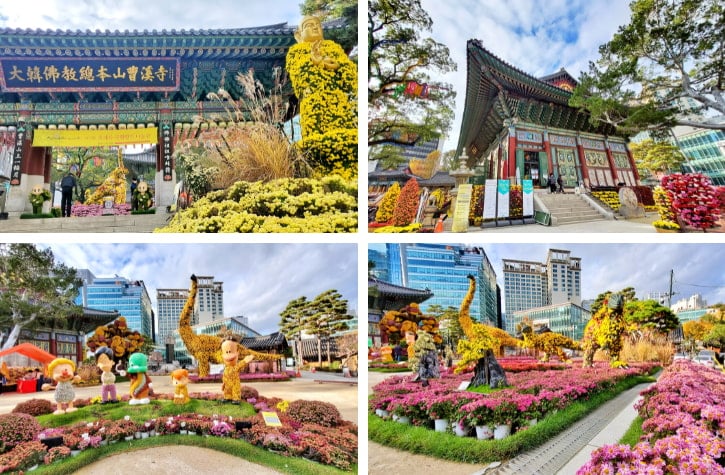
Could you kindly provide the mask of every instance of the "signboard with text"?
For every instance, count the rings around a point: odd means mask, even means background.
[[[509,218],[509,198],[510,184],[509,180],[498,180],[497,191],[498,189],[498,197],[497,218]]]
[[[492,220],[496,218],[497,187],[497,179],[487,179],[485,183],[484,194],[483,220]]]
[[[459,186],[458,191],[453,219],[452,232],[466,232],[468,229],[470,206],[473,186],[470,184],[463,184]]]
[[[153,127],[133,129],[81,130],[71,129],[35,129],[33,136],[33,147],[66,147],[115,146],[139,144],[158,144],[158,129]]]
[[[523,180],[522,184],[523,198],[523,216],[528,217],[533,216],[534,212],[534,206],[533,199],[534,193],[533,180]]]
[[[176,58],[145,58],[0,58],[0,88],[6,92],[120,91],[176,91],[180,89],[180,60]]]

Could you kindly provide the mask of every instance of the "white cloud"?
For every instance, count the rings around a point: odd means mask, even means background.
[[[57,260],[77,269],[87,268],[98,277],[109,277],[117,275],[133,280],[143,280],[155,306],[156,290],[160,288],[189,288],[191,274],[214,276],[217,281],[223,281],[225,316],[242,315],[248,317],[252,328],[264,334],[276,331],[280,319],[279,314],[291,300],[304,296],[311,300],[324,291],[334,288],[348,301],[348,309],[358,313],[357,282],[357,248],[355,244],[114,244],[52,244],[51,248]]]
[[[0,6],[0,27],[18,28],[76,30],[149,30],[234,28],[260,26],[286,22],[295,26],[301,16],[298,2],[275,2],[274,8],[270,8],[270,3],[257,0],[248,0],[241,2],[234,0],[215,0],[211,2],[183,2],[171,0],[122,0],[95,0],[73,1],[47,0],[27,0],[21,1],[3,2]]]
[[[446,150],[457,148],[466,90],[466,44],[469,39],[479,39],[484,47],[503,60],[527,73],[538,77],[555,72],[563,67],[576,78],[587,68],[588,62],[598,59],[598,47],[610,39],[620,25],[625,24],[629,17],[628,1],[620,0],[548,0],[489,0],[485,1],[465,0],[440,2],[436,0],[421,0],[421,4],[433,20],[433,32],[429,36],[446,45],[458,66],[458,72],[434,77],[452,84],[457,93],[454,124],[445,146]]]

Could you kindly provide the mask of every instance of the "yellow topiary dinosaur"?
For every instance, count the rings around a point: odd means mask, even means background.
[[[196,358],[198,362],[198,376],[203,377],[208,376],[211,363],[219,364],[223,364],[224,360],[222,356],[222,338],[211,335],[198,335],[194,333],[191,327],[191,319],[198,289],[198,285],[196,275],[191,275],[191,286],[187,300],[180,316],[179,325],[178,330],[181,338],[190,354]],[[281,355],[268,354],[256,352],[247,348],[240,344],[237,344],[239,349],[238,355],[244,357],[253,355],[255,360],[268,361],[273,361],[281,359]]]
[[[469,283],[469,288],[459,310],[459,322],[467,339],[459,340],[457,349],[461,358],[455,372],[462,372],[472,363],[476,363],[475,372],[471,385],[476,387],[486,383],[493,388],[508,385],[504,372],[496,360],[494,354],[497,350],[502,355],[503,347],[517,341],[502,330],[488,325],[473,322],[470,316],[470,307],[475,296],[476,284],[474,275],[468,275]]]
[[[553,332],[549,332],[541,334],[536,334],[531,325],[524,323],[521,329],[521,333],[523,337],[523,342],[519,342],[521,347],[534,349],[543,353],[542,362],[548,362],[551,354],[556,354],[562,362],[570,362],[562,348],[566,348],[574,350],[580,350],[581,346],[575,341],[570,338],[558,333]]]

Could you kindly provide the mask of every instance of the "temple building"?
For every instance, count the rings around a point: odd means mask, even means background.
[[[541,78],[536,78],[505,62],[483,47],[479,40],[469,40],[467,44],[467,85],[465,105],[456,156],[461,156],[464,150],[469,158],[467,165],[472,169],[483,170],[484,178],[517,180],[529,179],[544,187],[550,172],[557,178],[561,176],[566,187],[573,187],[583,184],[587,189],[616,186],[622,183],[631,187],[639,184],[639,176],[624,138],[610,125],[593,125],[587,112],[567,105],[577,81],[564,70]]]

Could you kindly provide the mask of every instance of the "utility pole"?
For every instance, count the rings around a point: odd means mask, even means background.
[[[671,308],[671,298],[673,294],[673,284],[674,274],[674,270],[671,270],[670,275],[670,282],[668,296],[668,308]]]

